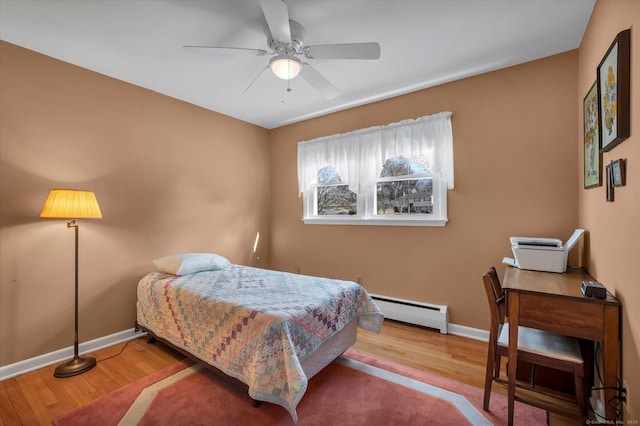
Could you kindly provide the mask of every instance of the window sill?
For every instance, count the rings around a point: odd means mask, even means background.
[[[358,218],[325,218],[316,217],[312,218],[304,218],[303,221],[306,224],[321,225],[358,225],[381,226],[419,226],[444,227],[448,220],[446,219],[417,219],[394,217],[396,218],[370,218],[366,219]]]

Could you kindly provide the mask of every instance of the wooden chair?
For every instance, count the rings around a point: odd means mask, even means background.
[[[576,402],[581,414],[586,417],[586,394],[584,386],[585,366],[577,339],[554,333],[520,326],[518,330],[518,361],[528,362],[534,367],[530,385],[526,386],[519,382],[517,386],[540,392],[542,391],[534,387],[533,378],[536,365],[543,366],[573,373],[576,398]],[[500,379],[500,371],[501,357],[508,357],[509,324],[505,321],[506,313],[506,300],[495,268],[491,267],[489,271],[482,276],[491,312],[491,323],[486,372],[483,409],[488,412],[492,385],[493,381],[507,383],[506,379]],[[548,410],[557,411],[557,406],[547,403],[543,399],[539,400],[527,399],[516,394],[516,400]],[[508,409],[513,413],[513,406]],[[514,401],[509,401],[511,406]]]

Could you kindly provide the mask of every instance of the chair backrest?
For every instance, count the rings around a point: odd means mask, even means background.
[[[499,326],[505,323],[506,309],[505,297],[503,293],[496,269],[492,266],[488,272],[483,275],[483,279],[491,314],[492,329],[497,330]]]

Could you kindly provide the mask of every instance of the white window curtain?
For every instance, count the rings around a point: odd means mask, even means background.
[[[302,193],[317,183],[317,171],[329,164],[333,166],[352,191],[362,194],[372,191],[386,159],[394,155],[402,155],[419,162],[446,181],[448,189],[454,189],[453,156],[453,148],[451,124],[451,112],[443,112],[432,115],[403,121],[383,126],[378,126],[342,134],[324,137],[298,143],[298,171],[299,191]]]

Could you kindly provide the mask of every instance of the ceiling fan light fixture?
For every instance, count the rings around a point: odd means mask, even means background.
[[[269,67],[274,74],[279,78],[285,80],[290,80],[294,78],[299,74],[302,69],[302,62],[297,58],[293,56],[285,55],[278,55],[273,57],[270,61]]]

